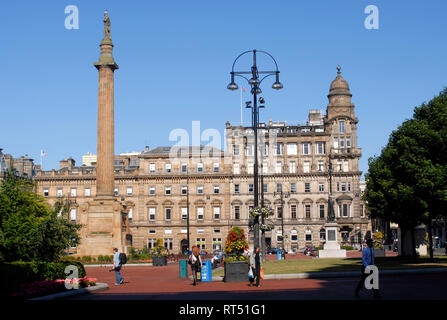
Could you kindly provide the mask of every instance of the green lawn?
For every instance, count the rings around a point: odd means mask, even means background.
[[[331,258],[327,259],[315,259],[293,260],[277,260],[267,261],[263,264],[264,274],[283,274],[298,273],[321,272],[359,271],[361,264],[361,258],[349,258],[345,259],[337,258]],[[433,268],[447,267],[447,257],[441,256],[435,258],[435,262],[429,262],[428,258],[423,257],[417,258],[390,257],[382,258],[376,258],[375,263],[379,270],[404,269]],[[222,268],[212,274],[216,276],[223,276],[224,272]]]

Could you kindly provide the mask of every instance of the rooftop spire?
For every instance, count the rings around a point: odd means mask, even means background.
[[[341,67],[339,64],[337,67],[337,74],[341,74]]]

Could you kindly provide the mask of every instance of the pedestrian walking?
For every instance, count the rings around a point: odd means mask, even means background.
[[[191,269],[193,274],[193,285],[196,286],[197,284],[197,273],[201,271],[202,261],[200,255],[200,251],[198,247],[193,245],[192,249],[192,253],[189,258],[187,262],[191,265]]]
[[[120,273],[121,268],[120,253],[117,248],[114,248],[113,250],[114,254],[113,259],[113,271],[115,271],[116,281],[115,285],[119,285],[123,283],[124,281],[124,280]]]
[[[366,277],[367,279],[368,274],[365,273],[365,269],[369,266],[375,265],[374,264],[374,252],[373,245],[374,243],[372,239],[367,239],[366,244],[368,245],[363,249],[362,254],[362,255],[361,278],[355,290],[355,294],[358,298],[360,290],[364,287],[365,281]],[[378,289],[373,289],[374,298],[380,298],[380,295]]]

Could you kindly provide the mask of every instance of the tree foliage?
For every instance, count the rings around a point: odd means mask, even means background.
[[[35,186],[33,182],[16,176],[14,172],[7,172],[6,176],[0,183],[0,260],[5,261],[31,261],[35,260],[46,261],[55,261],[71,243],[72,239],[77,238],[77,233],[81,226],[69,222],[65,214],[60,214],[66,211],[61,201],[53,207],[46,203],[45,199],[34,192]]]
[[[403,230],[413,230],[417,225],[424,223],[430,227],[432,219],[447,213],[447,151],[447,89],[443,90],[439,95],[427,103],[415,108],[413,118],[405,121],[390,136],[388,143],[382,150],[381,155],[369,159],[369,171],[366,176],[367,188],[364,196],[367,203],[367,207],[373,218],[381,218],[385,220],[398,223]]]

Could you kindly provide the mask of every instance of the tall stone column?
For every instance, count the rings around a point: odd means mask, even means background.
[[[77,255],[89,255],[112,254],[112,250],[116,247],[121,252],[127,252],[123,242],[122,217],[123,207],[114,195],[114,188],[115,184],[114,177],[114,71],[119,68],[112,56],[113,46],[110,30],[110,20],[106,11],[104,15],[104,37],[100,45],[101,51],[99,61],[94,63],[99,75],[98,86],[98,105],[97,150],[96,189],[96,196],[93,201],[83,206],[81,220],[83,227],[80,246],[78,246]]]

